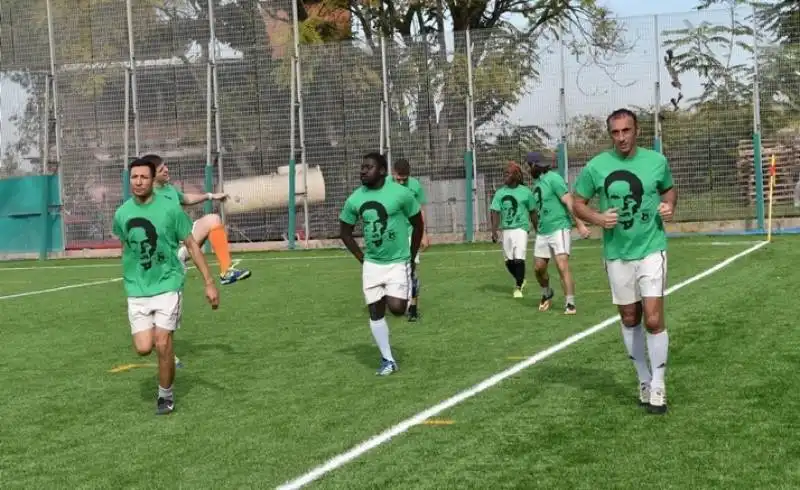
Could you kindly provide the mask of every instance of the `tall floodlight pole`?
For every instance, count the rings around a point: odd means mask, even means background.
[[[655,73],[656,79],[654,87],[654,137],[653,150],[662,153],[661,128],[660,114],[661,96],[661,69],[659,60],[660,46],[660,35],[659,30],[658,15],[654,15],[654,39]]]
[[[471,176],[471,200],[473,223],[473,230],[476,234],[480,229],[480,219],[478,210],[477,187],[477,161],[475,147],[476,143],[475,132],[474,86],[473,71],[473,48],[470,29],[466,29],[465,34],[467,61],[466,67],[467,69],[468,93],[467,104],[467,139],[468,151],[470,155],[472,171]]]
[[[208,48],[209,58],[209,71],[207,97],[210,91],[211,113],[207,119],[209,126],[207,132],[208,142],[207,157],[205,171],[205,181],[206,192],[213,192],[213,167],[215,163],[218,167],[218,176],[220,191],[224,191],[224,181],[223,158],[221,131],[221,117],[219,103],[218,76],[216,53],[217,41],[215,27],[215,14],[213,1],[208,1],[209,31],[209,44]],[[212,160],[210,125],[213,121],[216,152]],[[213,212],[213,204],[209,199],[206,203],[206,213]],[[220,209],[221,219],[225,222],[224,205]]]
[[[752,18],[753,42],[753,58],[754,70],[753,93],[753,136],[755,193],[756,195],[756,216],[759,229],[764,231],[765,227],[765,217],[763,183],[764,180],[763,173],[762,143],[760,109],[760,83],[759,79],[760,75],[759,64],[759,42],[757,12],[758,7],[754,5]]]
[[[391,127],[389,95],[389,84],[388,61],[386,35],[386,30],[383,24],[383,14],[382,16],[380,45],[381,53],[383,93],[382,98],[382,118],[384,127],[383,130],[383,141],[385,144],[384,153],[386,157],[388,166],[388,172],[391,173],[392,167],[391,132]]]
[[[309,225],[308,199],[307,176],[308,170],[305,137],[304,112],[302,84],[302,67],[300,55],[299,24],[299,16],[297,2],[299,0],[291,0],[292,4],[294,55],[295,60],[294,65],[296,71],[295,80],[297,88],[298,120],[299,138],[301,157],[301,162],[303,185],[302,195],[303,199],[304,225],[304,244],[307,249],[310,234]]]
[[[134,148],[136,156],[140,156],[139,121],[138,106],[137,80],[136,73],[136,62],[134,42],[133,20],[132,9],[132,0],[126,0],[127,14],[128,43],[129,47],[129,74],[131,82],[131,108],[133,113],[134,131]]]
[[[568,138],[569,134],[567,110],[566,91],[566,50],[564,37],[566,32],[562,27],[560,38],[560,78],[559,101],[559,121],[561,129],[561,135],[558,154],[558,162],[559,171],[567,183],[569,183],[569,177]]]
[[[46,11],[48,27],[48,35],[50,66],[50,71],[47,85],[52,94],[52,106],[54,123],[55,151],[59,190],[59,202],[63,207],[64,197],[63,169],[61,163],[62,158],[61,129],[61,125],[59,117],[59,111],[60,107],[58,93],[58,80],[56,70],[56,62],[53,15],[52,12],[51,0],[46,0]],[[66,246],[66,233],[65,226],[61,225],[61,240],[62,245]],[[42,164],[46,166],[49,162],[45,160]],[[49,137],[46,142],[49,146]],[[47,159],[49,159],[49,147]],[[49,124],[47,130],[49,133]]]

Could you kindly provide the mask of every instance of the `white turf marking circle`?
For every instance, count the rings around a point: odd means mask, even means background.
[[[292,490],[301,488],[328,473],[352,461],[371,450],[413,427],[474,396],[575,343],[619,321],[619,316],[615,315],[546,349],[528,358],[466,390],[405,420],[381,433],[336,456],[305,474],[278,487],[279,490]],[[671,294],[720,270],[735,261],[765,246],[769,242],[763,241],[737,254],[694,276],[667,289],[665,295]]]

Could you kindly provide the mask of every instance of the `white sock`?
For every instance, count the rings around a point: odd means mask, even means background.
[[[172,386],[168,387],[169,388],[164,388],[159,385],[158,390],[158,397],[166,399],[171,400],[173,399],[173,395]]]
[[[568,305],[575,305],[575,296],[573,295],[567,295],[566,298],[565,303]]]
[[[647,333],[647,344],[653,376],[652,381],[652,387],[665,388],[665,374],[668,355],[669,336],[666,330],[656,334]]]
[[[651,374],[647,362],[645,344],[645,337],[643,329],[641,325],[637,325],[633,327],[621,326],[623,339],[629,355],[635,366],[640,383],[651,383]]]
[[[379,320],[370,320],[370,325],[373,336],[383,358],[390,361],[394,361],[390,347],[389,336],[389,327],[384,317]]]

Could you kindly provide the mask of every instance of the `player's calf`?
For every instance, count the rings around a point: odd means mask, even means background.
[[[389,375],[397,371],[397,365],[393,356],[391,349],[389,337],[389,328],[385,318],[385,311],[388,303],[393,303],[396,307],[396,302],[397,298],[390,298],[384,297],[384,298],[368,306],[370,317],[370,328],[377,346],[381,354],[381,363],[375,375],[384,376]],[[394,312],[390,306],[390,311]]]
[[[664,323],[663,304],[663,297],[644,297],[643,302],[643,316],[646,329],[646,341],[652,376],[648,409],[651,413],[662,414],[667,411],[665,380],[666,369],[668,357],[669,336]]]
[[[559,254],[555,256],[556,266],[558,270],[565,296],[565,314],[575,314],[576,312],[574,289],[575,289],[574,282],[569,265],[569,255],[565,254]]]
[[[174,397],[172,389],[175,375],[175,359],[172,338],[172,330],[155,327],[154,332],[154,338],[155,348],[158,355],[158,374],[159,381],[157,401],[157,414],[166,414],[171,413],[174,409]]]
[[[550,307],[552,303],[552,299],[554,296],[554,292],[549,284],[548,264],[550,260],[536,256],[534,266],[534,272],[538,283],[542,290],[542,295],[540,300],[539,309],[541,311],[547,311]]]

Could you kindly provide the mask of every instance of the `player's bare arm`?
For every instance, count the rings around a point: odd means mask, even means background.
[[[203,277],[205,285],[205,293],[207,298],[213,309],[217,309],[219,305],[219,295],[212,276],[211,275],[206,259],[194,237],[190,234],[183,242],[189,252],[195,265]]]
[[[664,221],[669,221],[673,218],[675,209],[677,202],[677,193],[674,187],[667,190],[661,194],[661,202],[659,206],[659,213]]]
[[[538,228],[539,220],[538,212],[535,210],[531,210],[529,214],[529,218],[532,225],[534,231],[538,232]]]
[[[615,227],[617,223],[617,210],[614,208],[609,209],[603,213],[593,209],[589,205],[589,201],[576,193],[573,197],[573,204],[574,216],[583,221],[606,229],[610,229]]]
[[[420,213],[421,218],[423,223],[423,231],[421,245],[421,249],[423,250],[427,249],[430,245],[428,236],[425,224],[426,222],[425,214],[424,210],[424,206],[421,206]]]
[[[364,256],[363,252],[356,241],[353,234],[355,226],[340,220],[340,236],[342,241],[346,247],[360,263],[364,263]]]
[[[414,264],[413,258],[416,257],[420,247],[424,233],[424,222],[422,212],[420,212],[408,219],[412,226],[412,232],[410,250],[412,259],[411,263]]]
[[[196,194],[193,193],[189,194],[184,194],[184,198],[181,204],[186,206],[190,206],[209,201],[218,201],[225,200],[228,196],[224,193],[210,193]]]
[[[561,200],[576,223],[576,227],[580,235],[584,238],[590,237],[591,232],[584,221],[576,215],[574,208],[574,200],[572,195],[566,192],[561,198]]]

